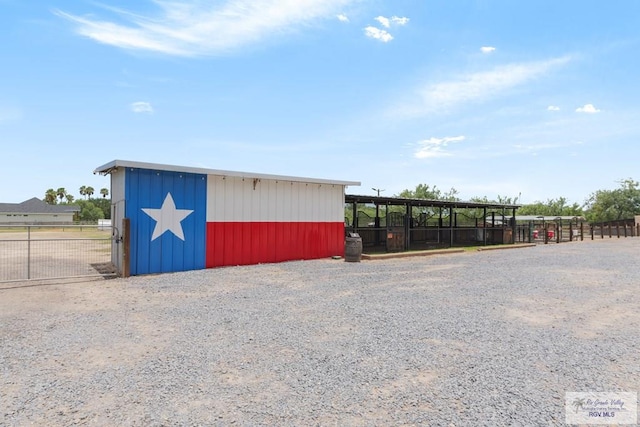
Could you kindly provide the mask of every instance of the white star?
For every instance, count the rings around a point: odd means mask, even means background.
[[[185,218],[193,212],[193,210],[183,209],[176,209],[175,204],[170,192],[168,193],[160,209],[142,208],[142,211],[156,221],[156,223],[151,240],[152,241],[159,237],[166,231],[170,231],[177,237],[184,241],[185,240],[181,223]]]

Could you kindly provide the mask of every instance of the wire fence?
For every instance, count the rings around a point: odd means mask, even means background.
[[[13,226],[0,226],[0,282],[98,276],[116,274],[111,263],[111,228],[97,225],[33,225]]]

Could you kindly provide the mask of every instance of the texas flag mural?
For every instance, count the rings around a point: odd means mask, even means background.
[[[231,265],[241,265],[327,257],[344,254],[344,185],[318,180],[307,182],[264,176],[248,177],[211,173],[196,173],[130,167],[125,169],[124,183],[125,215],[130,221],[130,271],[132,275],[190,270]]]
[[[125,182],[126,216],[130,219],[131,227],[131,258],[130,262],[131,274],[143,274],[201,269],[205,267],[206,213],[206,175],[141,169],[128,169]]]

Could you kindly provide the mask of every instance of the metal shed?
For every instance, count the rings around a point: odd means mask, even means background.
[[[129,275],[180,271],[234,265],[240,265],[320,258],[344,254],[344,203],[346,185],[358,186],[359,182],[272,175],[177,166],[121,160],[115,160],[95,169],[94,173],[109,174],[111,178],[112,216],[114,227],[114,241],[112,247],[112,260],[121,274]]]

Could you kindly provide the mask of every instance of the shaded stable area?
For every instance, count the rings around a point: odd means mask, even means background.
[[[395,252],[463,246],[506,244],[514,244],[518,235],[515,218],[519,205],[473,202],[414,199],[375,196],[345,195],[345,233],[358,233],[361,239],[364,252]]]

